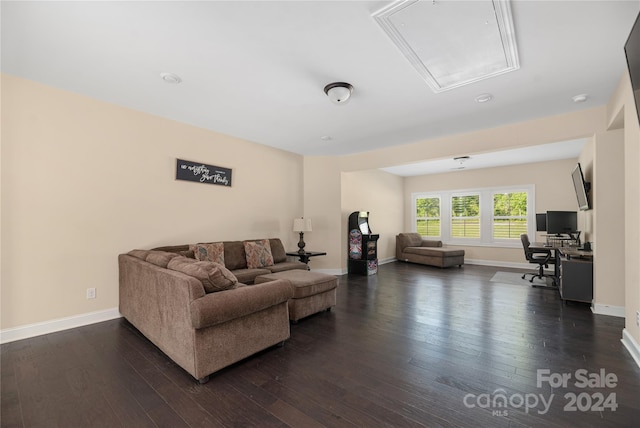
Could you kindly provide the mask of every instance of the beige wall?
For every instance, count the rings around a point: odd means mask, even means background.
[[[395,258],[395,235],[403,230],[403,212],[404,208],[403,185],[404,178],[378,170],[368,170],[359,172],[346,172],[342,174],[342,221],[344,228],[342,239],[343,257],[345,267],[347,259],[347,228],[348,218],[351,213],[357,211],[370,211],[369,224],[373,233],[380,235],[378,242],[378,261],[383,261]]]
[[[621,308],[625,306],[624,265],[624,257],[621,257],[625,241],[624,215],[625,211],[624,182],[624,136],[622,130],[595,135],[591,151],[581,154],[580,161],[584,168],[585,180],[591,182],[593,189],[591,193],[592,202],[595,209],[580,213],[586,223],[593,224],[594,232],[591,236],[587,235],[586,240],[594,242],[593,248],[595,261],[594,266],[594,305],[612,306]],[[590,154],[591,160],[587,159]]]
[[[551,162],[525,164],[513,166],[462,171],[456,172],[409,177],[405,178],[404,203],[404,214],[405,230],[413,232],[412,217],[412,193],[448,190],[460,190],[478,188],[488,188],[501,186],[534,185],[536,194],[535,207],[535,212],[545,212],[549,210],[563,210],[574,211],[578,209],[570,173],[576,164],[576,158]],[[465,259],[481,263],[489,261],[524,264],[522,247],[508,248],[465,246]]]
[[[313,231],[305,234],[306,249],[310,251],[323,251],[328,253],[324,256],[311,258],[310,265],[313,269],[318,269],[330,274],[341,274],[342,250],[340,237],[342,225],[340,213],[341,189],[339,165],[335,157],[312,156],[304,158],[304,216],[312,219]]]
[[[625,72],[607,106],[607,123],[613,129],[624,128],[624,192],[625,196],[624,237],[625,235],[624,250],[617,252],[625,259],[625,313],[626,317],[625,330],[635,341],[636,346],[640,346],[640,328],[636,323],[636,311],[640,311],[640,168],[640,128],[629,76]],[[639,347],[636,361],[640,364],[640,349]]]
[[[294,248],[298,236],[291,232],[292,219],[302,213],[303,160],[300,156],[108,104],[2,74],[2,256],[1,325],[3,329],[113,308],[118,306],[118,283],[117,254],[133,249],[210,240],[281,237],[288,248]],[[175,180],[176,157],[233,169],[233,187],[226,187]],[[87,287],[97,288],[96,300],[86,300]],[[321,222],[313,230],[322,234]]]

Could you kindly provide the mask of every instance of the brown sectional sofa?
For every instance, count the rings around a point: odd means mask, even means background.
[[[396,236],[396,260],[401,261],[410,262],[439,267],[443,268],[458,265],[460,268],[464,263],[465,250],[447,248],[443,247],[441,241],[423,239],[421,235],[417,233],[401,233]]]
[[[240,280],[251,282],[259,275],[291,269],[306,269],[306,264],[299,262],[288,262],[280,240],[271,239],[274,265],[263,268],[248,268],[240,259],[244,252],[241,241],[225,242],[225,267],[219,264],[192,259],[188,244],[150,250],[134,250],[118,256],[119,270],[119,309],[121,314],[153,343],[176,363],[201,382],[206,382],[211,374],[266,348],[282,343],[290,336],[288,301],[294,296],[290,282],[282,279],[248,286]],[[231,273],[237,273],[238,280]]]

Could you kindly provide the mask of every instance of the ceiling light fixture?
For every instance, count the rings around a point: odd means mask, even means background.
[[[470,159],[470,157],[466,155],[465,156],[461,156],[455,157],[452,159],[457,162],[458,162],[459,166],[454,168],[450,168],[453,170],[460,170],[465,169],[465,167],[464,163],[468,160]]]
[[[161,77],[165,82],[173,84],[177,84],[181,83],[182,79],[177,75],[172,73],[164,72],[160,74]]]
[[[484,94],[478,95],[475,99],[476,102],[481,103],[485,103],[491,101],[493,97],[491,94],[486,93]]]
[[[573,102],[576,103],[581,103],[587,101],[588,97],[588,94],[580,94],[573,97],[572,98]]]
[[[339,105],[342,104],[346,104],[350,98],[353,90],[353,86],[351,84],[343,82],[335,82],[329,84],[325,86],[324,91],[332,102]]]

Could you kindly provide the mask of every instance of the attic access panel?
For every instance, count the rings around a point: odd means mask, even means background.
[[[436,93],[444,91],[519,69],[519,63],[509,0],[446,1],[442,0],[399,0],[373,14],[374,18],[401,52]]]

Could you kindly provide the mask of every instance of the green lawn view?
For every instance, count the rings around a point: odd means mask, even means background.
[[[493,198],[493,239],[519,239],[521,233],[527,233],[527,192],[508,192],[506,193],[494,193]],[[451,196],[450,203],[452,216],[451,221],[451,238],[480,238],[481,221],[480,216],[480,194],[471,193],[466,195],[459,195]],[[426,237],[442,237],[440,215],[440,197],[416,198],[417,232]]]
[[[493,237],[496,239],[519,239],[521,233],[527,233],[527,223],[525,219],[495,219],[493,226]],[[454,238],[480,238],[480,224],[479,219],[466,220],[464,219],[452,219],[452,231],[451,236]],[[440,220],[417,220],[417,232],[426,237],[436,237],[440,236]]]

